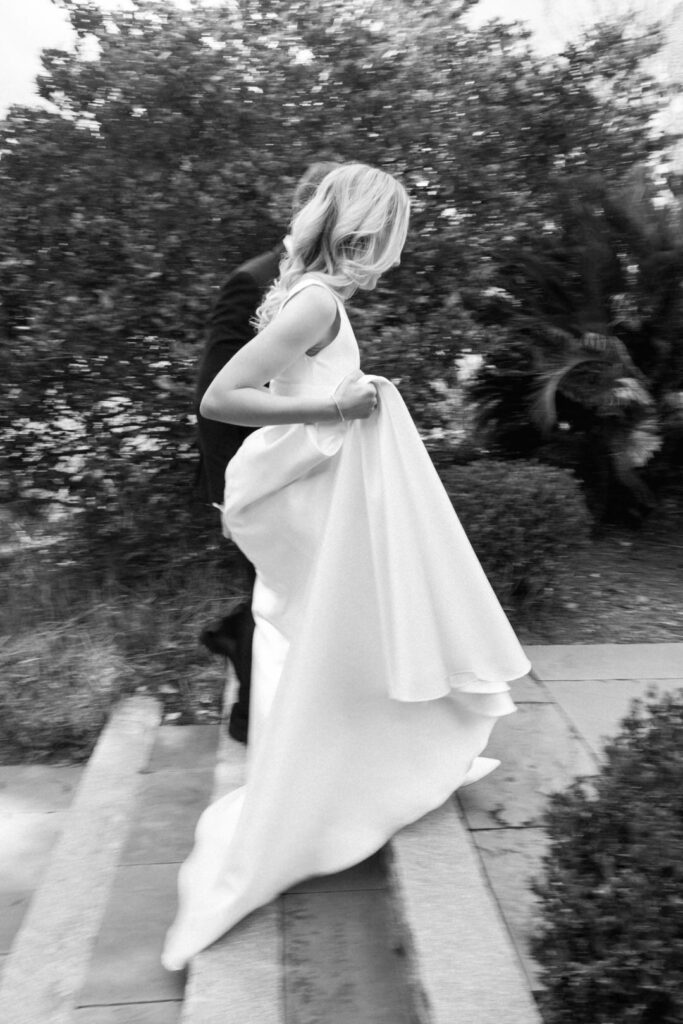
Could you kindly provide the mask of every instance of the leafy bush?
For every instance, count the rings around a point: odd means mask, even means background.
[[[607,746],[605,763],[590,790],[578,780],[568,791],[553,796],[546,818],[551,844],[545,863],[546,875],[536,886],[544,921],[535,939],[534,952],[544,969],[544,1016],[547,1024],[679,1024],[683,1017],[683,787],[683,694],[679,692],[660,697],[650,692],[647,705],[635,701],[616,739]]]
[[[440,469],[443,482],[473,546],[500,600],[530,606],[548,599],[555,577],[566,558],[587,540],[589,517],[577,482],[568,471],[527,461],[500,461],[483,459],[470,464]]]

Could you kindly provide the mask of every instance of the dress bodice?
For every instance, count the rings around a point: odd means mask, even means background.
[[[347,374],[360,367],[360,356],[356,338],[341,299],[330,287],[313,275],[306,275],[294,286],[285,299],[285,303],[296,293],[311,285],[325,288],[335,299],[339,313],[339,329],[334,339],[320,351],[312,355],[305,354],[297,359],[279,375],[270,382],[270,389],[272,394],[287,396],[302,394],[329,395]]]

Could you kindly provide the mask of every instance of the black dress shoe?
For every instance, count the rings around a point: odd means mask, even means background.
[[[228,734],[234,739],[241,743],[246,744],[248,739],[248,721],[241,716],[237,716],[233,713],[230,717],[227,727]]]
[[[201,643],[212,653],[224,655],[234,662],[237,650],[238,640],[238,630],[242,612],[241,610],[219,620],[202,631],[199,638]]]
[[[251,646],[254,624],[249,605],[242,605],[229,615],[224,617],[203,630],[200,635],[200,640],[211,652],[222,655],[231,661],[239,683],[238,701],[233,705],[227,727],[228,734],[237,741],[246,744],[248,737],[248,721],[251,662]]]

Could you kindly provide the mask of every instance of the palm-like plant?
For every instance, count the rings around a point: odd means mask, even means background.
[[[559,189],[560,207],[557,223],[535,239],[521,239],[500,264],[500,287],[489,289],[489,301],[479,305],[479,313],[496,329],[485,362],[468,389],[476,408],[476,422],[482,439],[495,449],[513,455],[548,454],[550,448],[575,465],[593,493],[599,517],[604,517],[617,496],[639,514],[652,504],[652,497],[637,471],[660,446],[657,413],[658,398],[683,380],[683,356],[678,339],[682,312],[683,249],[668,219],[633,183],[612,195],[590,183],[588,188]]]

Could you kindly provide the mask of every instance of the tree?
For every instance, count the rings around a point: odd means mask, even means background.
[[[80,42],[74,53],[46,51],[39,89],[54,111],[13,109],[0,139],[0,261],[2,368],[12,388],[13,416],[2,432],[10,463],[8,495],[23,500],[58,496],[73,509],[87,508],[99,517],[91,529],[129,519],[140,494],[155,495],[161,505],[150,508],[150,523],[172,519],[191,485],[191,391],[196,353],[212,294],[227,268],[275,243],[283,231],[289,191],[305,164],[323,150],[379,164],[405,179],[413,197],[413,227],[402,266],[353,311],[368,364],[396,376],[425,431],[439,423],[436,382],[453,383],[458,352],[481,346],[483,329],[463,302],[463,290],[484,291],[494,279],[503,238],[539,231],[554,209],[556,170],[590,172],[611,181],[665,142],[646,129],[661,100],[656,84],[641,68],[656,46],[655,38],[629,39],[613,28],[551,63],[534,55],[521,28],[496,23],[469,31],[463,18],[472,2],[385,3],[356,0],[260,0],[183,10],[157,0],[136,0],[124,11],[104,12],[89,0],[63,0]],[[111,514],[124,495],[120,521]]]

